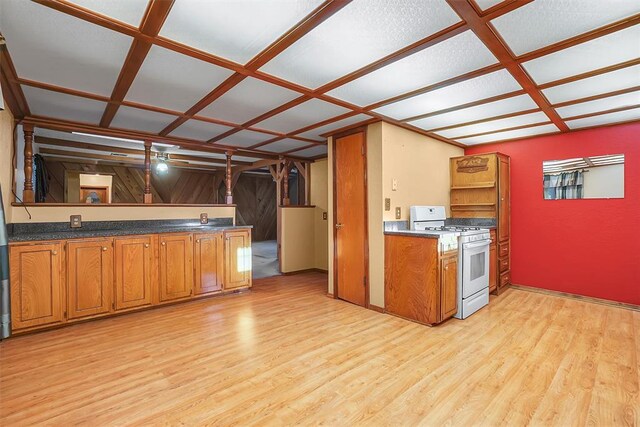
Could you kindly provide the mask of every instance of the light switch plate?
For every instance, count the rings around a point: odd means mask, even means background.
[[[398,183],[397,179],[394,178],[392,181],[392,191],[397,191],[398,187]]]
[[[401,219],[401,207],[396,207],[395,210],[395,218],[397,219]]]
[[[71,215],[70,218],[70,227],[73,228],[81,228],[82,226],[82,219],[81,215]]]
[[[385,198],[385,211],[390,211],[391,209],[391,199],[389,198]]]
[[[208,214],[206,213],[201,213],[200,216],[200,223],[203,224],[208,224]]]
[[[322,214],[322,218],[323,220],[327,220],[327,212],[323,212]]]

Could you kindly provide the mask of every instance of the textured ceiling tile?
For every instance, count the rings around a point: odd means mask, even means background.
[[[32,114],[42,116],[94,124],[98,124],[106,107],[106,103],[94,100],[41,89],[27,86],[23,86],[22,89],[24,93]]]

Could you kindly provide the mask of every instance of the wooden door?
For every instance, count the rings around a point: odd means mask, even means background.
[[[191,234],[181,234],[177,235],[160,235],[160,254],[159,258],[160,268],[160,290],[159,295],[160,301],[168,301],[187,297],[192,294],[193,284],[193,276],[192,257],[193,253],[192,238]]]
[[[457,310],[457,271],[458,255],[457,252],[452,256],[448,256],[442,259],[441,266],[441,320],[446,319],[456,314]]]
[[[220,291],[223,285],[224,251],[223,242],[224,240],[223,233],[208,233],[204,234],[195,234],[194,257],[195,278],[194,285],[194,294],[197,295]]]
[[[495,233],[492,229],[491,236],[492,234],[492,242],[490,245],[490,250],[489,273],[489,291],[492,292],[497,289],[497,272],[498,268],[497,255],[497,244],[495,241]]]
[[[335,245],[334,261],[336,294],[338,298],[363,306],[367,306],[367,233],[366,178],[366,157],[365,134],[361,132],[335,139],[334,143],[335,193],[334,237]]]
[[[107,313],[112,309],[113,271],[113,250],[111,238],[91,241],[72,241],[67,244],[67,288],[68,318],[73,319]]]
[[[509,239],[510,235],[510,169],[509,158],[499,157],[499,198],[498,203],[499,207],[498,218],[498,237],[500,242],[503,242]]]
[[[116,238],[114,241],[115,263],[115,306],[116,310],[126,309],[148,305],[152,303],[151,290],[152,244],[152,240],[151,236],[135,236],[137,237]]]
[[[10,247],[11,311],[12,326],[13,330],[58,323],[64,320],[63,278],[62,247],[60,243],[44,243]]]
[[[251,247],[250,230],[240,230],[225,233],[225,272],[224,289],[230,289],[251,286],[251,266],[252,262],[251,255]]]

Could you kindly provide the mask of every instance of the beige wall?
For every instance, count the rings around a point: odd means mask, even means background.
[[[449,158],[465,154],[463,149],[387,123],[380,122],[367,126],[367,162],[368,208],[370,304],[384,308],[384,244],[383,221],[395,220],[395,207],[399,206],[402,212],[401,219],[408,220],[410,205],[444,205],[449,210],[449,189],[450,185],[449,166]],[[333,234],[330,227],[328,231],[329,261],[329,279],[328,292],[333,294]],[[330,168],[327,183],[329,194],[332,194],[333,182],[333,174]],[[333,224],[332,214],[333,197],[329,197],[329,224]],[[387,197],[391,199],[391,211],[384,211],[384,201]],[[332,141],[329,137],[329,164],[332,165]],[[393,179],[397,179],[397,190],[392,190]]]
[[[314,230],[315,207],[279,207],[281,218],[280,263],[282,272],[287,273],[315,268],[315,253]]]
[[[12,184],[12,176],[13,138],[13,117],[8,109],[0,112],[0,186],[2,190],[2,196],[5,209],[5,219],[7,223],[11,222],[11,216]]]
[[[314,268],[324,270],[328,270],[328,238],[327,234],[328,222],[322,215],[328,211],[328,187],[327,183],[328,173],[328,161],[324,159],[311,164],[311,180],[310,203],[315,206],[313,226],[314,226]]]

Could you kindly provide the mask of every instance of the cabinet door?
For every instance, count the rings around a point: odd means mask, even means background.
[[[499,206],[498,219],[498,238],[501,243],[509,239],[510,233],[510,169],[509,158],[499,157],[499,198],[498,202]]]
[[[195,277],[194,286],[194,294],[199,295],[219,291],[222,289],[223,280],[224,258],[224,249],[223,244],[224,238],[222,233],[195,234],[194,256]]]
[[[490,246],[490,250],[489,273],[489,291],[492,292],[497,288],[497,274],[498,264],[497,257],[496,244],[494,240]]]
[[[151,269],[152,261],[151,236],[139,236],[141,237],[122,238],[118,238],[114,240],[115,262],[115,308],[118,310],[143,306],[151,304],[152,300],[151,295]]]
[[[230,289],[251,286],[251,270],[252,262],[250,230],[240,230],[240,231],[225,232],[225,274],[224,289]]]
[[[11,308],[12,328],[16,330],[31,327],[49,325],[64,321],[64,304],[63,293],[62,248],[61,243],[44,243],[10,247]]]
[[[68,318],[73,319],[110,312],[112,304],[112,295],[113,283],[112,279],[113,269],[113,254],[112,241],[108,238],[103,240],[68,242],[67,247],[67,266]]]
[[[178,235],[161,235],[159,239],[160,241],[160,291],[159,293],[160,301],[169,301],[187,297],[191,295],[193,287],[192,246],[192,236],[189,234],[182,234]]]
[[[441,321],[446,319],[456,314],[457,310],[457,268],[458,258],[456,252],[455,256],[450,256],[442,259],[441,264]]]

